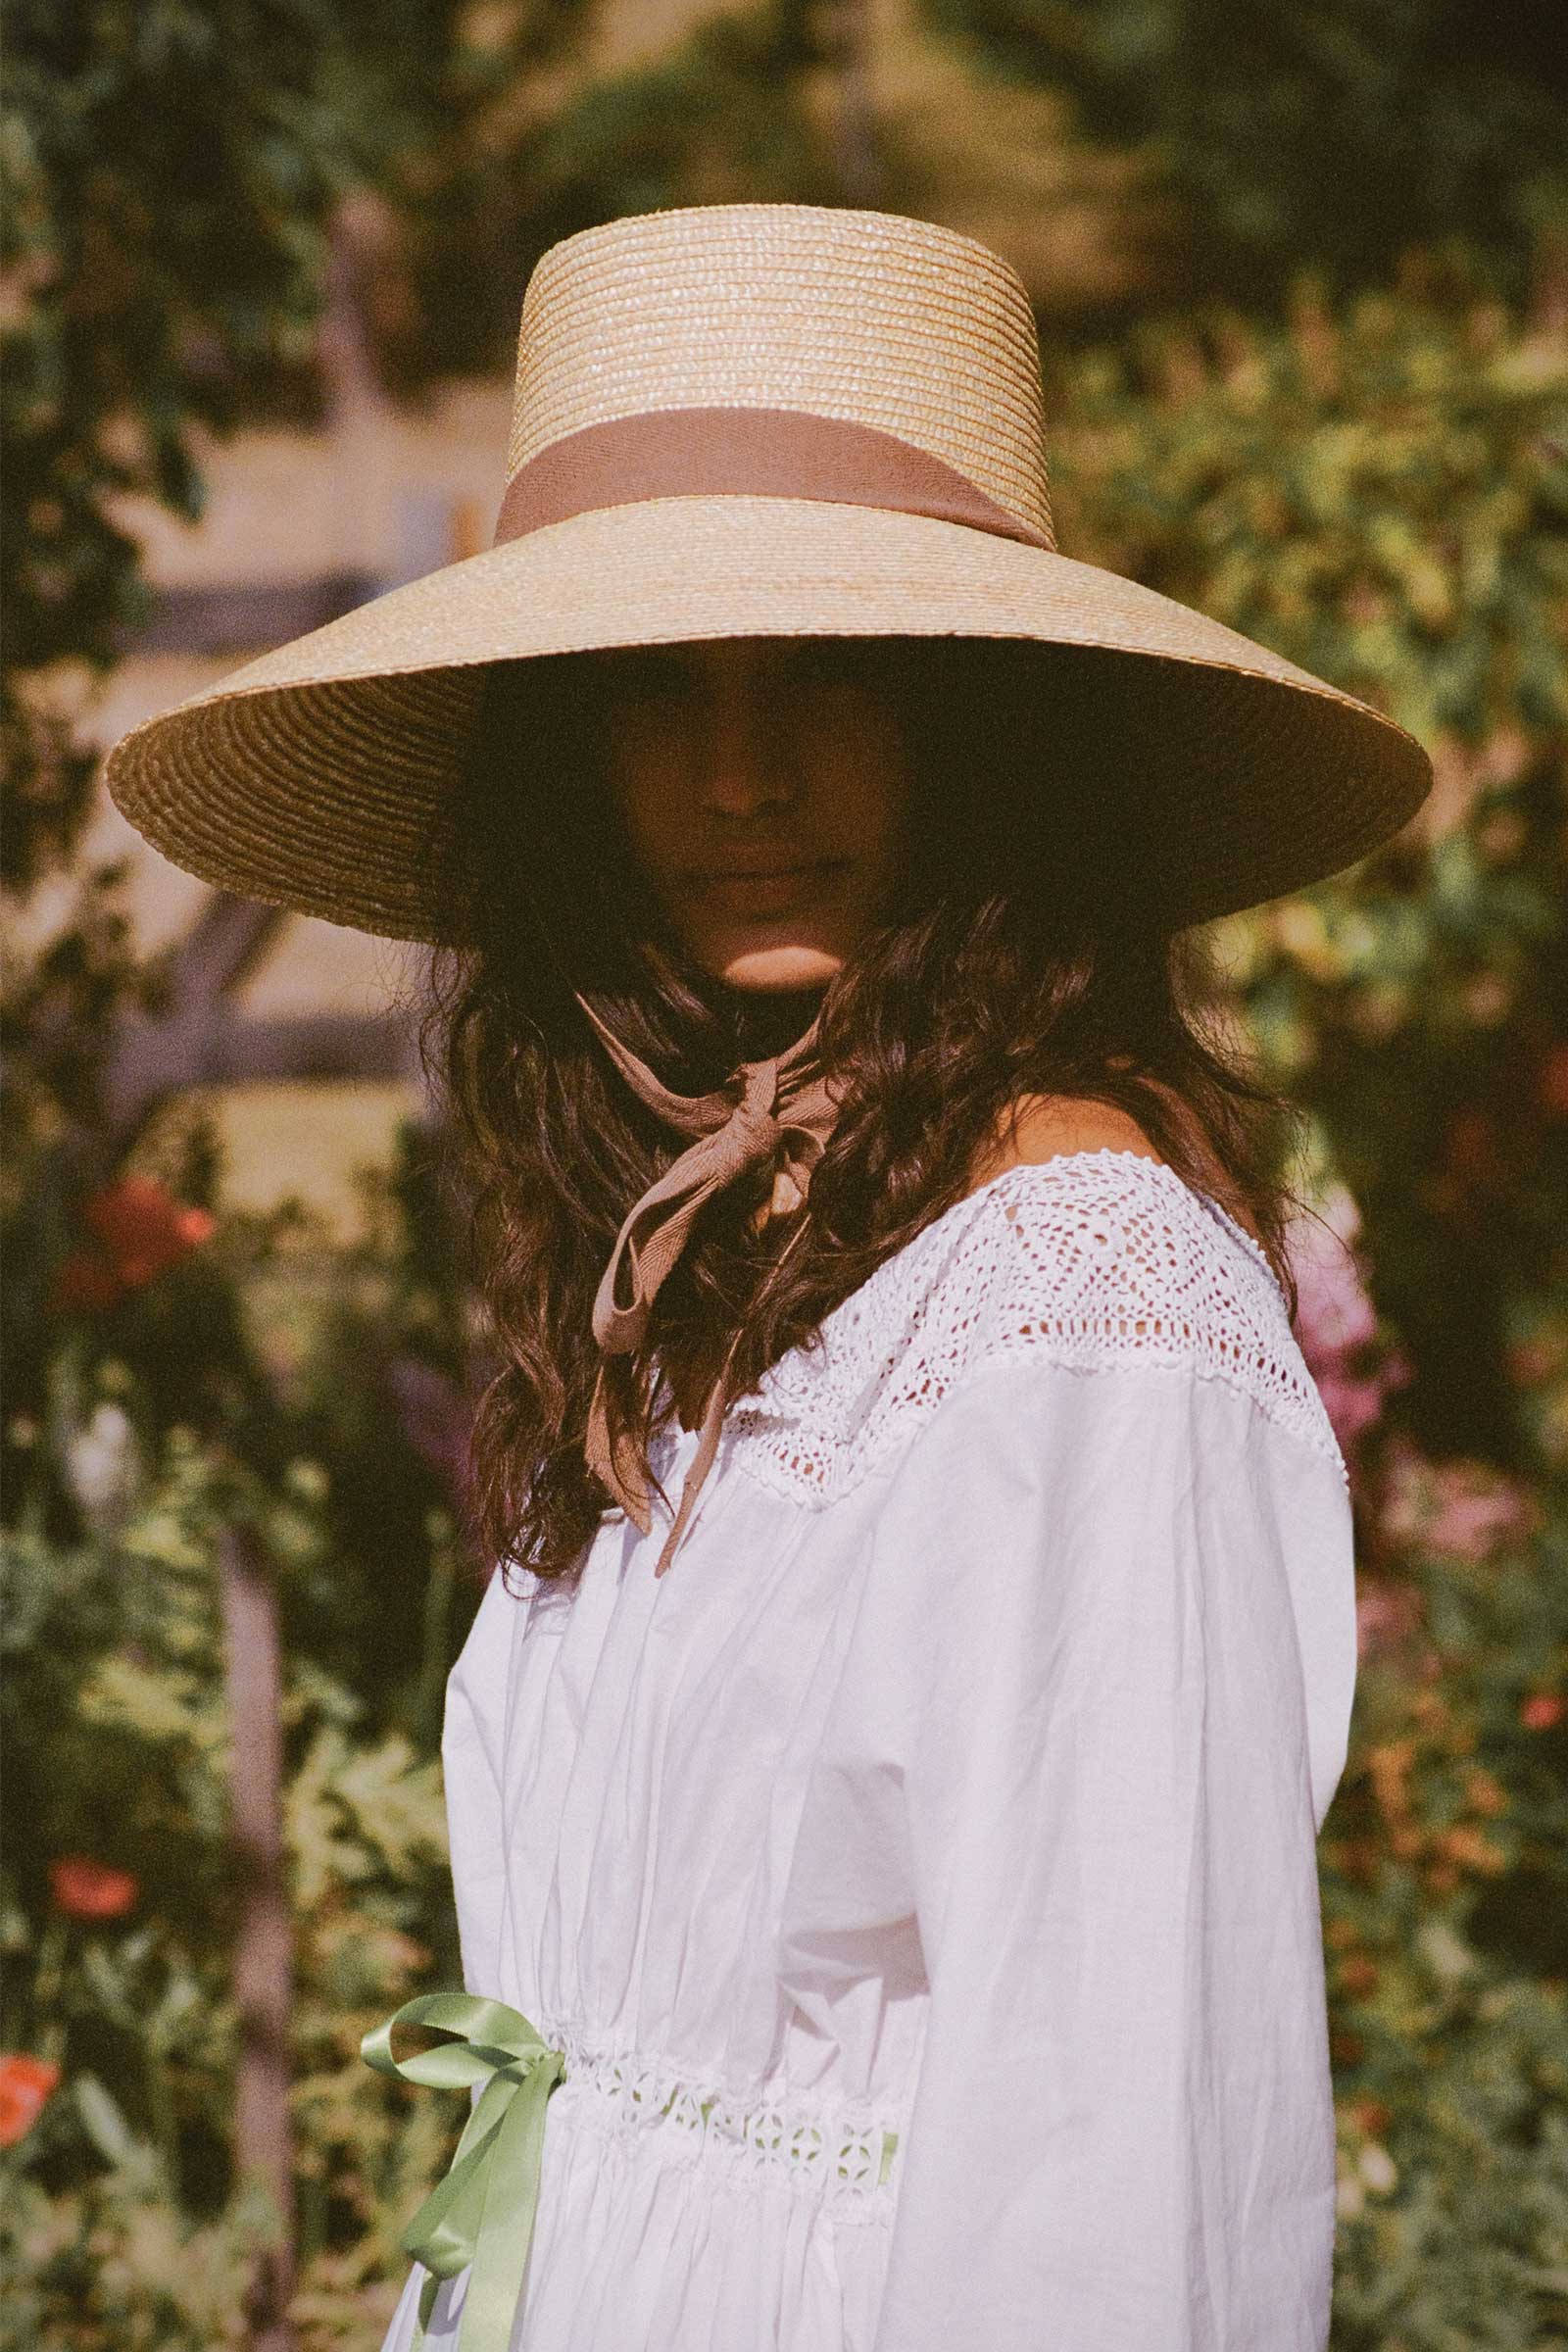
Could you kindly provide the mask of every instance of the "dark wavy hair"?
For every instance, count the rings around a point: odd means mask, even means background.
[[[1126,1110],[1174,1170],[1253,1227],[1297,1312],[1283,1234],[1296,1200],[1284,1183],[1303,1116],[1270,1087],[1233,1026],[1207,935],[1161,916],[1157,877],[1131,862],[1114,790],[1068,796],[1076,759],[1071,698],[1050,695],[1009,639],[877,638],[847,641],[905,725],[915,810],[900,902],[822,991],[788,996],[732,989],[695,965],[662,922],[605,781],[602,719],[629,648],[494,663],[485,671],[455,789],[430,851],[468,911],[468,938],[431,953],[418,1023],[420,1053],[457,1145],[447,1167],[493,1348],[470,1428],[469,1509],[483,1553],[553,1579],[571,1574],[612,1500],[580,1450],[599,1359],[590,1322],[594,1297],[627,1208],[684,1147],[625,1084],[583,1015],[572,989],[679,1092],[721,1087],[738,1061],[784,1050],[821,1007],[820,1062],[842,1106],[801,1209],[761,1222],[772,1171],[733,1184],[707,1206],[654,1305],[645,1350],[609,1359],[606,1396],[613,1443],[646,1448],[669,1417],[657,1368],[704,1392],[735,1340],[726,1398],[745,1396],[780,1354],[812,1344],[822,1317],[971,1188],[1022,1097],[1091,1098]]]

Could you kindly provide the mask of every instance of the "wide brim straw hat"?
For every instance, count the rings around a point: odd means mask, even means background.
[[[109,753],[105,777],[114,804],[161,854],[213,885],[393,938],[464,943],[465,909],[443,895],[438,844],[491,664],[576,652],[723,638],[813,635],[1010,640],[1038,670],[1038,693],[1072,753],[1040,777],[1041,792],[1118,795],[1130,862],[1155,860],[1169,920],[1192,923],[1263,902],[1340,871],[1393,836],[1428,795],[1433,767],[1420,743],[1385,714],[1198,611],[1054,545],[1037,324],[1013,268],[981,241],[925,220],[873,210],[744,201],[627,215],[564,238],[537,261],[522,305],[512,426],[493,546],[386,593],[247,664],[128,732]]]

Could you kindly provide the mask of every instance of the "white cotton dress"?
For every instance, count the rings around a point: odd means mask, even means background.
[[[510,1568],[522,1597],[491,1579],[448,1686],[443,1758],[465,1985],[517,2007],[566,2058],[547,2111],[537,2221],[510,2352],[1321,2352],[1328,2335],[1335,2213],[1335,2141],[1315,1838],[1344,1767],[1355,1675],[1352,1516],[1345,1463],[1262,1250],[1221,1206],[1148,1156],[1104,1149],[1012,1166],[934,1219],[732,1409],[686,1539],[664,1578],[652,1573],[697,1437],[671,1426],[653,1456],[671,1497],[646,1538],[619,1512],[604,1522],[569,1587]],[[425,2342],[455,2344],[468,2272],[439,2288]],[[383,2349],[406,2352],[425,2273],[414,2264]]]

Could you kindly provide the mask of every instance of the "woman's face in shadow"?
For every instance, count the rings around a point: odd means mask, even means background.
[[[911,770],[900,704],[879,674],[874,642],[808,637],[712,640],[612,651],[601,657],[606,771],[620,822],[666,923],[700,967],[734,988],[779,993],[827,985],[866,932],[889,918],[906,863]]]

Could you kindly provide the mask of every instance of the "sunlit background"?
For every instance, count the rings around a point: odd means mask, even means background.
[[[148,850],[103,794],[101,753],[128,726],[355,605],[488,545],[502,491],[518,313],[532,262],[563,234],[630,211],[745,198],[883,207],[978,234],[1015,265],[1039,312],[1058,542],[1205,611],[1393,713],[1432,750],[1438,785],[1408,829],[1347,875],[1220,925],[1236,1009],[1310,1119],[1298,1335],[1336,1425],[1356,1498],[1361,1663],[1350,1761],[1319,1844],[1341,2153],[1335,2352],[1538,2352],[1568,2335],[1568,41],[1541,0],[866,0],[742,9],[423,0],[13,0],[0,126],[5,744],[4,1852],[0,1862],[0,2343],[115,2352],[375,2352],[408,2266],[396,2237],[448,2157],[461,2118],[365,2067],[359,2038],[410,1994],[459,1981],[437,1753],[444,1681],[483,1583],[460,1506],[465,1415],[486,1361],[434,1181],[445,1146],[406,1012],[410,950],[211,891]]]

